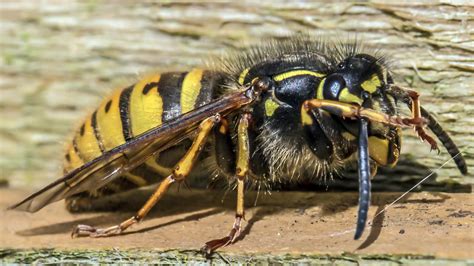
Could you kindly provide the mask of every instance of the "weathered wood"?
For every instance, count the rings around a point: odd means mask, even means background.
[[[0,178],[5,178],[15,185],[27,184],[37,186],[57,177],[61,172],[62,147],[71,129],[111,89],[131,83],[144,73],[188,68],[202,64],[202,59],[218,55],[228,49],[236,48],[271,37],[282,37],[301,32],[306,32],[325,37],[352,38],[356,36],[370,46],[378,46],[392,56],[397,82],[417,88],[421,92],[424,105],[433,112],[461,147],[466,147],[473,141],[474,115],[474,42],[472,25],[474,8],[469,1],[455,1],[449,4],[424,2],[413,3],[408,1],[397,4],[381,1],[363,3],[287,2],[262,1],[245,3],[237,1],[226,3],[136,3],[132,1],[93,1],[81,2],[59,1],[3,1],[0,5],[0,49],[2,58],[0,64],[0,153]],[[413,160],[429,168],[436,168],[449,157],[445,152],[438,156],[417,140],[412,132],[407,132],[403,142],[404,160],[409,163]],[[438,180],[460,176],[451,162],[438,174]],[[464,152],[470,166],[474,164],[474,147],[470,146]],[[406,166],[407,174],[417,170]],[[455,179],[467,183],[468,179]]]
[[[242,232],[234,244],[218,250],[213,258],[218,264],[222,258],[235,262],[292,261],[301,263],[305,259],[315,264],[320,259],[333,259],[338,266],[342,258],[360,260],[364,265],[368,264],[367,259],[371,258],[380,263],[386,260],[416,261],[421,258],[433,260],[472,260],[474,213],[474,201],[471,193],[436,193],[428,192],[410,193],[404,198],[391,205],[400,192],[374,192],[369,213],[369,224],[360,240],[354,241],[354,236],[357,205],[357,192],[335,193],[291,192],[285,191],[268,194],[253,192],[246,193],[246,218],[242,225]],[[78,224],[88,224],[101,227],[111,226],[134,214],[135,210],[144,203],[143,196],[149,196],[154,190],[150,188],[127,192],[121,197],[99,198],[97,206],[107,207],[108,212],[69,213],[62,202],[55,203],[37,213],[31,214],[5,210],[6,207],[28,194],[32,190],[12,189],[0,189],[0,263],[40,260],[39,256],[44,255],[42,263],[54,260],[81,259],[75,256],[83,255],[83,260],[92,262],[123,259],[141,261],[181,262],[185,259],[193,262],[206,260],[199,251],[205,242],[227,234],[233,223],[236,193],[211,193],[207,190],[171,190],[142,222],[130,228],[120,236],[94,239],[83,237],[71,239],[71,229]],[[110,204],[121,206],[121,211],[110,211]],[[27,249],[22,252],[7,249]],[[112,247],[118,255],[111,253]],[[428,264],[420,260],[419,264]]]
[[[316,265],[351,265],[370,264],[375,265],[379,264],[388,265],[413,264],[418,265],[464,265],[474,262],[470,260],[448,259],[440,259],[429,255],[425,256],[380,254],[382,255],[360,255],[349,253],[338,255],[296,254],[233,254],[221,253],[215,254],[210,258],[206,258],[201,254],[199,250],[126,250],[122,249],[98,250],[71,250],[49,249],[16,250],[14,249],[0,249],[0,261],[6,264],[138,264],[244,264],[293,264]]]

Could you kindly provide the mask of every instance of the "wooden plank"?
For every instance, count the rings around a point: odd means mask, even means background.
[[[60,1],[2,1],[0,8],[0,55],[0,141],[1,145],[0,178],[8,179],[12,185],[41,186],[60,175],[63,147],[73,127],[79,125],[82,119],[111,89],[132,83],[145,74],[154,71],[182,70],[203,64],[202,60],[230,49],[239,49],[247,43],[254,43],[270,37],[282,37],[302,32],[306,32],[323,37],[352,38],[356,37],[371,47],[379,47],[393,58],[397,82],[417,88],[422,94],[422,101],[428,109],[436,113],[440,121],[461,147],[466,147],[465,153],[469,165],[474,165],[474,146],[467,147],[473,140],[474,118],[474,70],[472,21],[474,8],[469,1],[457,1],[450,3],[376,1],[363,3],[327,3],[323,1],[306,2],[300,1],[288,2],[261,1],[257,3],[221,2],[136,3],[132,1],[92,1],[82,2]],[[408,164],[418,163],[423,167],[432,169],[443,163],[449,157],[444,151],[440,156],[430,153],[427,146],[419,142],[412,132],[407,131],[403,143],[403,160]],[[450,178],[465,184],[473,179],[460,177],[452,162],[439,172],[438,182]],[[405,167],[397,176],[420,178],[419,168]]]
[[[357,193],[276,192],[269,194],[260,193],[257,205],[253,207],[257,194],[253,192],[246,194],[247,209],[241,237],[235,244],[219,250],[219,254],[231,261],[247,261],[277,260],[298,261],[308,259],[315,262],[320,259],[349,260],[411,261],[415,263],[418,259],[437,260],[473,260],[472,247],[474,236],[471,232],[474,224],[474,204],[473,195],[469,193],[434,193],[428,192],[412,193],[390,207],[390,205],[401,193],[374,193],[369,215],[370,224],[359,241],[353,240],[357,208]],[[121,236],[94,239],[88,238],[71,239],[70,232],[76,224],[87,224],[102,227],[112,225],[131,216],[153,190],[149,189],[127,193],[121,197],[114,196],[96,203],[99,207],[110,209],[111,204],[118,204],[123,211],[83,213],[72,214],[66,211],[62,202],[49,206],[37,213],[31,214],[4,210],[8,206],[25,195],[30,191],[14,189],[0,189],[0,258],[17,261],[38,259],[39,254],[57,254],[49,259],[63,258],[70,254],[73,259],[82,254],[92,262],[99,259],[104,261],[122,258],[143,260],[148,257],[154,261],[180,260],[186,258],[192,261],[204,261],[203,255],[198,251],[206,241],[227,235],[234,221],[235,193],[224,195],[224,191],[197,190],[189,191],[183,189],[178,192],[173,188],[144,220]],[[15,255],[1,255],[9,250]],[[222,259],[217,253],[214,257],[217,261]],[[111,255],[111,248],[120,255]]]

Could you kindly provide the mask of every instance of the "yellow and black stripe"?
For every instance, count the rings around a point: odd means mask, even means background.
[[[123,144],[141,134],[160,125],[164,122],[210,102],[222,83],[219,74],[201,69],[194,69],[188,72],[173,72],[146,76],[134,85],[113,92],[110,97],[105,99],[95,111],[87,117],[84,123],[80,126],[67,150],[65,157],[65,172],[70,171],[99,156],[105,152]],[[142,167],[129,173],[122,178],[107,185],[105,189],[121,190],[138,186],[157,181],[156,174],[161,175],[169,170],[169,167],[164,167],[159,164],[158,158],[151,158],[146,167],[146,172]]]
[[[130,116],[131,110],[131,104],[130,99],[132,91],[135,87],[131,86],[121,91],[119,102],[120,119],[121,119],[123,137],[124,137],[125,141],[128,141],[133,138]],[[101,140],[97,140],[98,142]]]

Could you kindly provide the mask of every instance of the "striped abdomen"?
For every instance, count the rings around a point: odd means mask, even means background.
[[[64,171],[68,172],[99,156],[104,152],[110,150],[151,129],[160,125],[164,122],[205,104],[211,100],[222,83],[222,79],[218,73],[208,71],[200,69],[195,69],[189,72],[172,72],[147,76],[134,85],[114,92],[110,97],[103,100],[99,107],[89,116],[76,132],[73,139],[66,152]],[[153,158],[146,163],[146,171],[137,168],[138,173],[130,173],[107,185],[107,189],[117,191],[145,185],[151,182],[146,175],[152,172],[161,175],[169,169],[160,165]]]

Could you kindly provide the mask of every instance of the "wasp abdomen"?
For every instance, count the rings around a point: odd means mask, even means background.
[[[86,119],[76,132],[66,152],[64,171],[68,172],[99,156],[103,153],[125,143],[131,139],[147,131],[160,125],[166,121],[210,102],[222,83],[218,73],[200,69],[194,69],[188,72],[173,72],[149,75],[133,85],[113,92],[111,96],[103,100],[97,109],[90,115]],[[183,150],[178,148],[167,151],[166,162],[161,166],[159,158],[152,158],[144,165],[108,184],[104,189],[119,191],[124,190],[158,181],[157,175],[162,176],[169,172],[174,157],[178,160]]]

